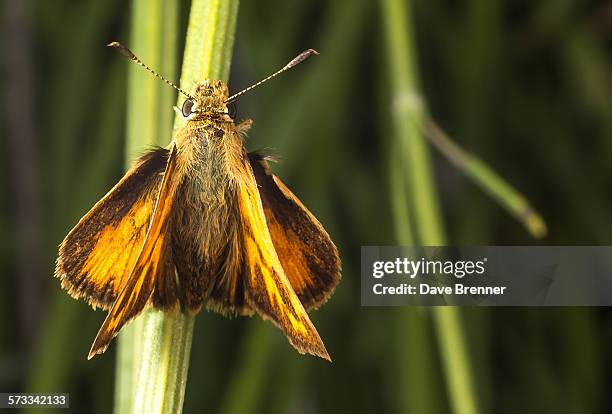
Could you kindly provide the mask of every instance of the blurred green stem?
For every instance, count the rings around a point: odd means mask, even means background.
[[[450,399],[454,412],[458,414],[473,414],[478,412],[477,398],[474,387],[472,369],[469,359],[464,329],[460,313],[457,307],[446,306],[433,308],[433,316],[438,338],[439,350],[444,366],[447,385],[450,395]]]
[[[148,310],[125,329],[121,339],[117,368],[117,386],[115,408],[116,413],[174,413],[182,411],[194,322],[194,317],[181,312],[174,314]],[[238,6],[238,0],[193,0],[191,9],[180,85],[183,89],[191,90],[195,81],[205,78],[227,80],[233,45]],[[134,65],[132,70],[140,70],[131,81],[128,122],[128,143],[126,150],[129,159],[146,144],[165,144],[172,133],[167,117],[171,115],[171,104],[164,93],[173,93],[166,85],[152,78]],[[177,2],[135,0],[133,14],[133,49],[151,66],[172,79],[174,71],[177,25]],[[157,82],[149,87],[138,82]],[[183,121],[177,118],[175,122],[175,129]],[[178,96],[179,105],[185,97]]]
[[[451,162],[460,170],[470,178],[513,216],[520,221],[531,235],[536,238],[543,238],[547,232],[547,227],[541,215],[532,208],[527,199],[502,178],[485,163],[473,155],[465,151],[452,141],[442,129],[434,122],[430,120],[427,124],[424,133],[432,144]]]
[[[406,211],[411,214],[415,236],[408,230],[401,231],[408,237],[414,237],[414,241],[422,245],[445,245],[446,241],[443,228],[425,139],[421,133],[423,124],[426,119],[426,110],[419,92],[416,59],[412,35],[411,3],[400,0],[381,0],[388,53],[390,77],[392,88],[392,117],[395,139],[392,146],[397,146],[401,163],[396,164],[406,175],[407,195],[394,197],[394,205],[397,212],[397,204],[403,200],[411,200],[411,208]],[[451,403],[454,411],[459,414],[472,414],[477,412],[477,402],[464,334],[458,308],[450,307],[437,307],[432,310]],[[394,191],[402,191],[402,179],[393,178]]]
[[[383,5],[388,52],[390,76],[393,88],[391,104],[391,109],[395,131],[395,137],[402,164],[405,169],[406,184],[411,192],[410,204],[415,223],[419,223],[414,229],[416,239],[426,243],[428,238],[439,241],[446,239],[441,220],[433,176],[429,164],[429,156],[427,146],[420,133],[424,119],[425,110],[418,86],[416,67],[413,63],[414,53],[411,37],[410,17],[408,14],[411,3],[397,0],[381,0]]]
[[[187,333],[186,325],[190,323],[181,315],[174,315],[175,323],[166,323],[153,311],[145,311],[143,315],[132,322],[122,330],[118,338],[118,350],[116,368],[115,399],[115,412],[119,414],[137,412],[143,409],[145,387],[154,385],[146,377],[157,370],[166,369],[175,363],[167,359],[161,348],[163,344],[162,335],[170,333],[167,325],[182,325],[177,340],[183,345],[191,342],[179,336]],[[143,72],[139,66],[128,64],[127,131],[125,151],[126,167],[148,147],[156,145],[163,146],[167,144],[172,132],[172,115],[171,108],[174,98],[174,91],[153,77]],[[133,0],[132,7],[130,42],[127,46],[134,50],[142,60],[171,80],[176,76],[177,62],[178,0]],[[177,393],[172,385],[162,388],[162,384],[156,384],[156,398],[150,396],[148,409],[157,412],[167,394],[173,402]],[[177,359],[189,354],[187,349],[177,349]],[[148,332],[145,339],[145,326]],[[151,335],[154,330],[158,335]]]

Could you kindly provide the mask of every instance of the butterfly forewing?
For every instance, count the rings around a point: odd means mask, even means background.
[[[258,186],[268,228],[278,257],[293,289],[307,310],[316,309],[328,300],[340,280],[341,265],[337,249],[327,232],[315,217],[283,183],[278,177],[270,173],[265,157],[257,153],[250,153],[249,160]]]
[[[89,358],[104,351],[112,339],[126,323],[142,312],[152,295],[156,285],[172,289],[174,278],[174,267],[171,255],[172,251],[170,243],[171,238],[169,230],[172,212],[174,192],[176,185],[175,181],[176,159],[176,147],[173,145],[159,190],[150,224],[137,259],[127,279],[97,335],[89,354]],[[167,308],[178,307],[176,291],[168,292],[166,290],[164,300]]]
[[[168,157],[168,149],[158,148],[143,155],[108,194],[97,203],[79,222],[66,237],[60,246],[56,267],[55,276],[61,280],[63,288],[76,299],[83,298],[94,307],[109,310],[125,283],[143,245]]]
[[[297,295],[292,288],[276,253],[266,222],[257,184],[247,160],[245,160],[244,168],[246,172],[239,183],[238,198],[238,203],[241,219],[246,266],[245,294],[246,302],[264,318],[272,321],[283,331],[292,345],[301,353],[309,353],[330,360],[329,356],[318,333],[314,327]]]

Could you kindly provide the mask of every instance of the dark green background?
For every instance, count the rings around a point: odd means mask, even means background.
[[[422,399],[428,412],[442,413],[451,411],[444,375],[428,311],[411,309],[365,309],[359,305],[359,246],[395,244],[388,183],[389,84],[380,4],[375,1],[325,1],[269,0],[241,3],[230,87],[235,91],[270,73],[304,48],[315,47],[321,55],[239,101],[239,116],[256,120],[247,145],[252,149],[270,147],[282,160],[275,170],[323,223],[339,246],[344,263],[343,280],[330,302],[311,316],[334,360],[333,364],[296,354],[276,328],[258,318],[229,320],[205,311],[197,318],[184,412],[228,412],[234,404],[244,412],[404,412],[410,401]],[[607,1],[549,0],[414,0],[413,11],[423,92],[432,115],[459,144],[485,161],[523,193],[547,220],[549,236],[535,242],[514,219],[436,153],[432,157],[449,243],[462,245],[497,244],[609,244],[612,239],[612,55],[612,8]],[[115,348],[87,363],[86,354],[104,315],[68,298],[52,275],[57,244],[75,223],[122,175],[127,61],[103,46],[111,39],[128,40],[130,9],[123,1],[29,1],[21,12],[16,0],[1,3],[3,39],[0,116],[0,281],[0,391],[70,392],[73,411],[107,413],[112,407]],[[462,310],[479,405],[483,412],[610,412],[611,362],[608,351],[612,322],[607,309],[468,309]],[[186,3],[180,16],[185,28],[189,9]],[[415,349],[407,346],[413,337],[425,346]],[[397,323],[415,318],[426,323]]]

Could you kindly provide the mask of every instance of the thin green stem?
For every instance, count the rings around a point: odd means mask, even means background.
[[[180,82],[180,86],[185,90],[191,90],[196,81],[204,79],[218,79],[226,82],[229,77],[229,72],[235,36],[235,30],[239,4],[239,0],[193,0],[191,9]],[[178,115],[175,119],[175,125],[179,125],[182,120]],[[179,104],[185,97],[178,96]]]
[[[406,184],[412,204],[409,212],[413,220],[416,235],[414,241],[424,245],[444,245],[446,241],[440,215],[426,142],[421,132],[426,118],[426,112],[418,85],[417,69],[410,7],[412,3],[399,0],[382,0],[382,7],[389,62],[389,74],[392,87],[392,117],[394,132],[394,137],[406,176]],[[452,407],[457,414],[470,414],[477,413],[477,399],[473,383],[472,369],[469,362],[466,342],[458,309],[453,307],[439,307],[432,310],[440,350]],[[394,187],[401,184],[400,180],[394,179]]]
[[[474,414],[478,412],[478,404],[474,386],[473,374],[469,359],[464,329],[459,308],[448,306],[434,308],[433,317],[438,339],[438,344],[444,366],[447,385],[453,410],[458,414]]]
[[[153,77],[147,75],[136,65],[129,64],[128,69],[127,121],[127,130],[125,152],[126,167],[148,147],[167,144],[171,134],[173,91]],[[129,46],[148,64],[170,79],[176,77],[177,63],[178,2],[159,0],[134,0],[132,4],[131,31]],[[150,351],[153,345],[143,345],[144,326],[153,327],[147,320],[155,312],[145,311],[144,315],[126,326],[121,332],[118,338],[118,351],[116,367],[115,400],[115,412],[119,414],[136,412],[136,396],[140,381],[143,359],[142,348],[147,346]],[[145,366],[150,369],[151,363]],[[157,330],[161,332],[162,325]]]
[[[547,232],[547,227],[541,215],[531,207],[527,199],[479,158],[465,151],[452,141],[443,130],[430,120],[426,127],[425,134],[429,140],[445,157],[470,178],[520,222],[534,238],[543,238]]]
[[[142,335],[137,343],[135,356],[140,362],[134,390],[134,396],[133,413],[181,413],[183,404],[195,317],[184,313],[170,314],[158,311],[149,311],[141,319],[143,320]]]
[[[402,1],[390,0],[383,0],[386,34],[389,52],[389,64],[390,76],[393,87],[391,109],[399,156],[406,171],[407,185],[412,194],[411,201],[411,210],[415,220],[419,225],[415,227],[416,235],[422,243],[432,244],[445,238],[444,230],[442,225],[433,176],[429,164],[429,156],[426,144],[420,133],[426,110],[419,91],[416,70],[413,64],[415,51],[411,42],[408,11],[410,5],[404,5]]]
[[[401,396],[396,402],[398,410],[402,412],[435,413],[443,412],[443,406],[435,391],[437,389],[434,359],[435,355],[432,351],[432,339],[427,324],[425,313],[415,308],[399,309],[397,320],[394,326],[397,330],[396,335],[397,340],[393,355],[393,365],[398,367],[392,372],[394,391],[395,395]],[[391,204],[394,221],[395,236],[397,241],[400,245],[410,246],[416,244],[410,218],[409,195],[407,190],[406,175],[401,163],[401,154],[397,149],[398,143],[394,140],[390,146],[389,169]]]
[[[413,245],[415,239],[414,234],[410,220],[409,195],[407,189],[406,175],[402,167],[401,156],[397,149],[397,143],[393,142],[391,146],[389,165],[389,174],[390,186],[391,204],[395,225],[394,227],[396,240],[402,245]]]
[[[178,413],[182,411],[194,325],[194,317],[185,313],[166,313],[149,309],[122,332],[117,367],[116,413]],[[238,0],[193,0],[191,8],[180,86],[190,91],[196,81],[208,78],[226,80],[228,76],[238,9]],[[145,144],[166,144],[173,133],[170,129],[172,89],[141,72],[133,75],[128,103],[128,144],[125,150],[130,157]],[[133,48],[150,66],[159,68],[160,72],[171,79],[174,77],[177,24],[177,2],[135,0],[134,5]],[[182,121],[176,118],[174,123],[175,131]],[[146,82],[156,82],[148,87]],[[178,103],[185,98],[178,96]],[[133,64],[133,70],[141,70]]]

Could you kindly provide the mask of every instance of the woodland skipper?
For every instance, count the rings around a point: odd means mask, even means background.
[[[327,233],[315,217],[281,181],[268,170],[268,158],[258,153],[247,153],[243,140],[252,123],[249,119],[236,124],[227,108],[238,96],[298,64],[317,52],[311,49],[300,54],[279,71],[237,94],[228,97],[228,86],[219,80],[203,80],[189,94],[148,67],[123,45],[113,41],[109,45],[169,84],[187,97],[180,112],[186,121],[167,148],[156,148],[141,156],[121,179],[73,228],[60,245],[55,274],[72,297],[85,299],[92,307],[107,310],[108,314],[93,343],[88,358],[102,353],[124,325],[149,306],[168,312],[187,311],[195,315],[204,306],[225,315],[251,315],[255,313],[277,325],[299,353],[308,353],[330,360],[324,345],[306,312],[317,308],[327,300],[340,280],[341,265],[337,249]]]

